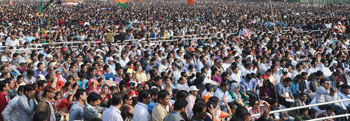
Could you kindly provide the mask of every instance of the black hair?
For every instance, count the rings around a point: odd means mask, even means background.
[[[100,95],[94,92],[93,92],[89,94],[87,98],[87,101],[88,103],[99,100],[101,97]]]
[[[143,99],[148,98],[148,97],[150,94],[150,92],[146,90],[143,90],[139,92],[138,99],[140,103],[141,101],[142,103]]]
[[[176,99],[184,99],[189,96],[189,93],[186,91],[182,90],[176,93]]]
[[[121,104],[123,102],[123,98],[121,93],[114,93],[111,99],[111,105],[113,105],[113,106]]]
[[[81,89],[78,89],[75,94],[76,95],[74,95],[77,100],[81,98],[79,97],[84,94],[85,92],[86,94],[85,90]]]
[[[0,81],[0,91],[4,91],[3,88],[7,86],[5,85],[10,83],[8,82],[10,81],[6,80],[4,81]]]
[[[48,112],[40,111],[41,112],[36,112],[33,117],[33,121],[42,121],[46,120],[46,116]]]
[[[204,109],[206,108],[206,104],[204,103],[195,103],[192,110],[194,115],[196,115],[196,113],[201,113],[203,110]]]
[[[188,103],[185,99],[179,99],[175,101],[174,106],[174,110],[181,110],[182,108],[186,108],[186,107]]]
[[[159,94],[159,90],[156,88],[154,88],[150,90],[150,92],[151,96],[158,95]]]
[[[168,91],[164,90],[163,90],[159,92],[158,95],[157,100],[166,98],[167,95],[171,95],[170,94]]]
[[[25,86],[21,85],[23,86],[19,86],[18,88],[18,92],[16,93],[22,92],[23,94]]]
[[[38,86],[39,87],[45,86],[43,85],[46,83],[48,83],[44,80],[39,80],[37,84]]]
[[[215,96],[211,97],[210,97],[208,101],[215,102],[213,103],[218,104],[219,100],[219,98]]]

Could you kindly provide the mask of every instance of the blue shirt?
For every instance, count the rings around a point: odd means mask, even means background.
[[[80,80],[78,80],[78,83],[79,89],[83,89],[83,84],[86,90],[87,88],[88,90],[88,86],[87,83],[88,85],[88,80],[87,79],[83,79],[85,80],[84,84],[81,83],[84,83]]]
[[[69,117],[69,121],[80,120],[84,119],[83,118],[83,105],[82,105],[78,102],[74,102],[69,112],[70,112]]]
[[[152,100],[148,105],[148,110],[150,114],[151,115],[152,115],[152,111],[154,106],[155,106],[156,102],[155,102]]]
[[[300,92],[299,82],[295,83],[296,82],[292,82],[290,86],[290,87],[292,94],[298,94],[299,90]]]
[[[291,93],[292,94],[289,87],[290,86],[286,87],[283,83],[283,82],[280,83],[276,85],[276,90],[279,96],[282,96],[280,95],[285,96],[287,96],[284,94],[288,93],[290,97]]]
[[[350,96],[348,94],[344,94],[344,93],[340,91],[338,92],[339,100],[341,100],[350,99]],[[350,101],[345,101],[340,103],[343,103],[345,107],[349,107],[350,105]]]
[[[113,81],[114,77],[114,73],[111,72],[109,73],[104,72],[102,76],[105,77],[106,80],[110,80],[112,78]]]
[[[320,99],[322,95],[327,95],[331,92],[330,91],[326,89],[322,86],[319,86],[316,91],[316,98],[315,96],[316,100],[316,103],[320,103]]]
[[[254,89],[256,89],[256,87],[258,84],[256,80],[257,79],[252,79],[248,82],[247,83],[246,79],[242,80],[242,82],[241,80],[240,85],[246,89],[246,91],[250,91]]]

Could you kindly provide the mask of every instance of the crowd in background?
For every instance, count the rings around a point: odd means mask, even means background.
[[[51,5],[39,15],[40,2],[13,2],[13,6],[5,2],[0,2],[0,113],[0,121],[53,121],[57,120],[112,121],[244,121],[300,121],[343,114],[350,110],[350,101],[324,105],[284,112],[270,114],[270,111],[338,100],[350,99],[350,58],[349,54],[350,4],[316,4],[272,2],[273,13],[268,2],[248,2],[224,0],[200,0],[191,5],[187,4],[185,0],[145,0],[141,2],[129,2],[128,7],[122,8],[114,1],[85,2],[74,6],[59,5]],[[329,119],[329,121],[348,121],[344,118]]]

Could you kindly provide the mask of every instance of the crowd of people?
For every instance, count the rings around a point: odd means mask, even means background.
[[[350,38],[350,4],[314,4],[273,2],[271,8],[269,2],[251,2],[228,0],[200,0],[191,5],[187,4],[185,0],[145,0],[137,2],[129,2],[127,7],[122,8],[114,1],[87,1],[74,6],[52,4],[41,13],[37,13],[41,2],[15,2],[11,5],[7,2],[0,2],[0,114],[0,121],[72,121],[76,120],[93,121],[249,121],[300,121],[343,114],[350,110],[350,101],[311,107],[286,112],[270,113],[270,111],[338,100],[350,99]],[[348,121],[347,117],[326,120],[329,121]]]

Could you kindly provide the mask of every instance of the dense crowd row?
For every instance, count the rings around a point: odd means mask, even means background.
[[[332,4],[272,3],[274,11],[273,16],[268,2],[248,2],[224,0],[200,0],[189,6],[184,0],[144,0],[140,2],[130,2],[126,8],[121,8],[114,2],[87,2],[74,6],[52,5],[44,10],[42,14],[37,14],[40,2],[13,2],[12,7],[6,2],[0,2],[0,53],[1,57],[0,76],[0,121],[53,121],[57,120],[114,121],[218,121],[226,120],[239,121],[299,121],[347,113],[350,108],[350,101],[278,113],[269,114],[271,110],[275,110],[337,100],[350,99],[350,58],[349,54],[350,14],[350,4]],[[328,120],[347,121],[346,117]],[[252,116],[259,113],[261,116]]]

